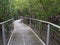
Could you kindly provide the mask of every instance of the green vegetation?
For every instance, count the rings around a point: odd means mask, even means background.
[[[0,20],[6,20],[15,16],[15,17],[22,16],[34,17],[35,18],[46,20],[48,19],[48,16],[54,15],[58,15],[56,14],[60,13],[60,1],[58,0],[1,0],[0,3],[1,4],[0,7]]]
[[[0,22],[7,20],[13,17],[17,18],[17,17],[24,16],[24,17],[32,17],[33,18],[41,19],[41,20],[48,20],[48,18],[49,16],[55,16],[55,15],[58,15],[60,13],[60,0],[0,0]],[[56,29],[56,27],[53,27],[51,26],[51,32],[52,32],[52,34],[54,34],[54,35],[51,36],[52,37],[54,36],[55,37],[55,36],[58,37],[59,36],[60,37],[60,35],[57,36],[55,35],[55,32],[57,32],[57,31],[54,31],[59,29]],[[38,24],[37,22],[36,25],[34,24],[36,27],[35,27],[37,29],[39,26],[42,31],[42,26],[44,26],[45,24],[42,25],[42,24]],[[6,26],[5,26],[7,32],[5,33],[9,35],[9,33],[8,32],[10,29],[9,29],[10,27],[8,27],[9,26],[9,24],[5,24]],[[2,39],[2,29],[1,29],[2,26],[0,25],[0,35],[1,36],[0,39]],[[55,21],[55,22],[53,21],[55,23],[59,21]],[[60,30],[58,31],[58,33],[60,33]],[[58,25],[60,25],[60,21]],[[1,44],[2,40],[0,41]],[[3,45],[2,43],[1,45]],[[60,38],[58,39],[59,40]],[[55,40],[55,39],[53,38]],[[54,20],[54,19],[53,19]],[[60,19],[59,19],[60,20]],[[34,22],[35,23],[35,22]],[[41,26],[41,27],[40,26]],[[8,30],[8,31],[7,31]],[[56,34],[57,34],[57,33]],[[7,36],[8,37],[8,36]],[[59,42],[59,41],[58,42]]]

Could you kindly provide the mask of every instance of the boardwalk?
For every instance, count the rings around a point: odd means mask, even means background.
[[[30,27],[27,26],[23,24],[20,20],[16,20],[14,23],[14,33],[12,39],[13,40],[11,40],[9,45],[43,45],[33,32],[31,31]]]

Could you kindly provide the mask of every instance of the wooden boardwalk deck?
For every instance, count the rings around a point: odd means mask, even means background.
[[[18,20],[14,22],[14,33],[12,39],[13,40],[11,40],[9,45],[43,45],[41,42],[31,30],[28,26],[24,25],[20,20]]]

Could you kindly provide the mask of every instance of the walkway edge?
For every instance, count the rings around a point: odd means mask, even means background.
[[[43,45],[46,45],[41,39],[33,30],[32,28],[27,25],[23,23],[23,25],[24,25],[30,28],[30,29],[34,34],[41,42]]]
[[[7,44],[8,45],[9,45],[10,42],[14,33],[14,29],[9,40]]]
[[[31,29],[31,30],[35,35],[41,42],[43,45],[45,45],[45,44],[37,34]]]

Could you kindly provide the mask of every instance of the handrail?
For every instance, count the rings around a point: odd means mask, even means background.
[[[0,21],[0,25],[3,25],[1,26],[2,30],[3,41],[3,45],[6,45],[5,36],[5,23],[7,23],[14,20],[14,18],[8,20],[7,21],[1,22]]]
[[[50,22],[37,19],[31,18],[24,18],[26,19],[30,19],[34,20],[45,23],[49,24],[55,27],[60,28],[60,26],[57,25]]]
[[[23,19],[29,19],[29,24],[31,28],[31,25],[32,21],[31,23],[32,20],[37,21],[43,23],[48,24],[47,27],[47,40],[45,44],[43,40],[42,44],[43,42],[45,45],[49,45],[49,40],[50,36],[49,38],[50,34],[50,27],[51,29],[50,25],[51,25],[59,29],[60,29],[60,26],[57,25],[50,22],[37,19],[31,18],[24,17],[26,18]]]
[[[13,17],[12,19],[6,20],[8,21],[0,22],[0,25],[8,22],[14,19]]]

